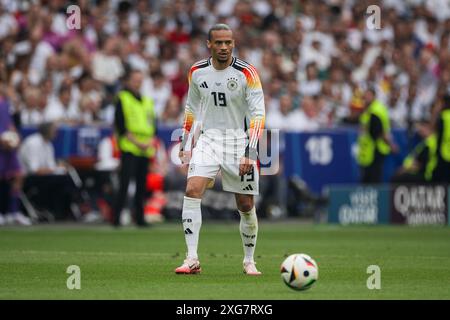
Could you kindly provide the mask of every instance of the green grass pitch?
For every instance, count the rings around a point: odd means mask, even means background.
[[[203,272],[199,275],[176,275],[173,271],[184,259],[185,245],[181,224],[167,223],[143,230],[131,227],[115,230],[108,226],[36,226],[29,228],[0,228],[0,299],[147,299],[182,300],[207,299],[234,300],[239,299],[287,300],[326,299],[450,299],[450,227],[366,226],[312,225],[280,222],[274,223],[261,222],[256,252],[258,267],[264,274],[260,277],[249,277],[242,274],[242,245],[238,230],[238,222],[221,223],[205,222],[201,230],[199,252]],[[299,292],[290,289],[282,283],[279,272],[281,263],[286,255],[300,252],[308,254],[316,260],[319,266],[319,279],[310,290]],[[68,265],[78,265],[81,271],[81,290],[68,290],[65,283],[70,275],[66,272]],[[381,270],[381,290],[369,290],[366,285],[369,275],[366,268],[370,265],[378,265]]]

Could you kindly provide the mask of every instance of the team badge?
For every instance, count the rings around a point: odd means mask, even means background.
[[[238,83],[236,78],[229,78],[227,83],[227,88],[231,91],[233,91],[237,89],[238,87]]]

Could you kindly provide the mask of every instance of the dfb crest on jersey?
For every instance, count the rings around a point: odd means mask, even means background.
[[[237,89],[238,87],[238,83],[236,78],[228,78],[227,87],[230,91],[233,91]]]

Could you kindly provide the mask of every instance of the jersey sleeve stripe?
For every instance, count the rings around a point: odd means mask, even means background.
[[[238,61],[236,61],[236,65],[240,66],[241,68],[241,70],[243,73],[245,69],[251,76],[251,77],[255,78],[256,76],[255,72],[247,65],[244,64]]]
[[[256,127],[252,130],[250,140],[249,146],[252,148],[256,148],[256,137],[258,136],[258,132],[260,125],[259,121],[256,121],[255,126]]]
[[[256,148],[257,144],[258,141],[264,127],[264,124],[265,120],[263,116],[262,118],[252,119],[251,123],[250,124],[250,136],[249,147],[252,148]]]
[[[237,59],[233,66],[240,71],[243,72],[246,78],[248,86],[252,89],[257,89],[262,87],[261,83],[255,68],[247,64],[243,64],[242,61]]]
[[[259,79],[258,74],[255,67],[248,63],[244,61],[239,59],[237,62],[238,63],[245,68],[247,68],[251,73],[255,79]]]
[[[194,122],[195,117],[193,113],[191,111],[185,110],[184,120],[183,125],[183,130],[181,138],[181,141],[180,150],[184,150],[186,143]]]
[[[194,64],[191,68],[189,72],[188,79],[189,84],[190,84],[192,80],[192,76],[195,70],[196,70],[207,67],[209,64],[208,60],[204,59],[206,60],[202,60]]]
[[[192,112],[186,111],[185,113],[185,117],[183,125],[183,128],[185,132],[190,132],[193,124],[194,122],[194,115]]]
[[[238,63],[245,68],[249,69],[255,78],[257,77],[257,72],[255,68],[250,64],[244,61],[239,59],[237,62]]]

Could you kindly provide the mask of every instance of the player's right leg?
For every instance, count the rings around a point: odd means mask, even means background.
[[[199,236],[202,221],[201,210],[201,199],[206,189],[206,187],[210,180],[209,178],[200,176],[195,176],[188,178],[185,197],[184,197],[182,213],[182,221],[188,253],[187,251],[187,257],[181,266],[175,269],[176,274],[195,274],[200,272],[201,270],[197,252]]]
[[[193,151],[191,160],[189,165],[186,192],[183,203],[182,218],[186,244],[188,249],[186,261],[174,271],[178,274],[189,274],[198,273],[201,271],[197,253],[199,238],[199,234],[202,222],[201,207],[201,199],[208,185],[217,174],[220,167],[218,161],[214,157],[214,150],[210,143],[205,143],[201,137],[200,137]]]

